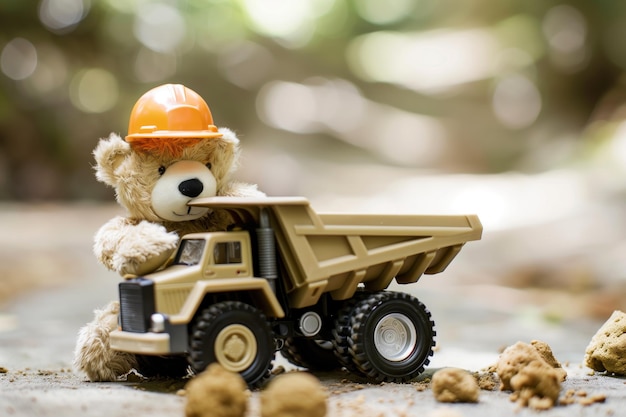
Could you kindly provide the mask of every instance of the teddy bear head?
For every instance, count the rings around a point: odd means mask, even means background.
[[[238,140],[231,130],[220,128],[221,137],[197,139],[194,144],[179,147],[179,152],[148,152],[135,149],[118,135],[112,134],[106,139],[101,140],[94,151],[96,176],[98,180],[114,188],[118,203],[124,207],[132,218],[159,222],[166,221],[187,221],[203,217],[208,209],[186,206],[192,198],[216,196],[226,183],[237,162],[238,156]]]
[[[132,111],[128,135],[125,140],[115,134],[101,140],[94,151],[96,178],[115,189],[117,201],[128,211],[131,218],[158,222],[169,221],[179,222],[198,219],[209,212],[206,208],[190,207],[186,204],[193,198],[216,196],[227,182],[231,173],[236,167],[239,154],[239,141],[233,132],[225,128],[217,129],[212,123],[212,117],[207,105],[196,93],[181,85],[164,85],[151,90],[139,99]]]

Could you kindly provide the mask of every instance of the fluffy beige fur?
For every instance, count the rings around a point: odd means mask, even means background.
[[[95,310],[95,320],[85,326],[80,330],[77,342],[76,358],[81,358],[88,359],[90,363],[82,365],[79,361],[79,367],[86,373],[88,378],[92,381],[113,381],[120,375],[124,374],[137,365],[134,355],[122,352],[114,351],[109,348],[109,333],[118,327],[119,303],[115,301],[109,304],[104,310]]]
[[[198,140],[195,144],[187,146],[176,155],[168,154],[157,155],[135,150],[117,134],[111,134],[107,139],[101,139],[94,151],[96,176],[98,180],[114,188],[118,203],[127,210],[127,216],[115,217],[101,227],[95,237],[94,252],[99,261],[109,269],[123,276],[128,274],[141,275],[151,272],[162,266],[176,248],[180,236],[194,232],[225,230],[231,220],[225,212],[217,210],[209,211],[195,219],[178,221],[165,220],[157,215],[153,206],[154,199],[152,193],[165,168],[180,161],[193,161],[201,163],[203,168],[208,164],[216,186],[216,195],[229,196],[263,196],[256,186],[233,181],[229,178],[237,166],[239,155],[239,141],[232,131],[221,128],[222,137]],[[86,374],[91,381],[111,381],[126,373],[137,364],[134,356],[112,351],[109,345],[109,332],[117,328],[119,308],[118,302],[112,302],[102,310],[96,310],[94,320],[80,330],[75,351],[74,366]]]

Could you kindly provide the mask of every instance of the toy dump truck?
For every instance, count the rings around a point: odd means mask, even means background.
[[[481,238],[482,226],[477,216],[379,215],[317,214],[304,197],[239,198],[213,197],[191,201],[189,205],[228,211],[234,222],[228,231],[189,234],[182,238],[176,254],[162,270],[145,276],[127,279],[119,284],[121,329],[111,332],[110,342],[113,349],[137,354],[144,361],[171,360],[196,372],[203,371],[211,362],[218,362],[226,369],[240,373],[250,385],[256,385],[268,377],[277,349],[292,363],[314,370],[329,370],[342,367],[375,381],[408,381],[421,373],[433,352],[435,329],[430,313],[418,299],[406,293],[385,290],[393,280],[400,284],[416,283],[423,274],[434,274],[443,271],[467,242]]]

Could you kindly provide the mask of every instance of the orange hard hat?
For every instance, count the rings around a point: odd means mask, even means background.
[[[215,138],[223,136],[213,123],[211,111],[203,98],[194,91],[180,84],[165,84],[149,90],[137,101],[131,113],[126,141],[130,143],[148,138]]]

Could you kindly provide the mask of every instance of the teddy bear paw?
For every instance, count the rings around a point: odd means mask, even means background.
[[[123,239],[120,240],[112,260],[113,268],[122,276],[130,274],[135,275],[143,275],[155,271],[167,261],[177,246],[179,239],[177,234],[173,232],[169,232],[161,225],[146,221],[142,221],[136,225],[132,226],[132,230],[126,230]]]
[[[138,365],[134,354],[115,351],[110,348],[109,337],[111,331],[117,328],[119,306],[119,302],[112,302],[102,310],[95,310],[95,319],[80,329],[74,356],[74,367],[78,370],[85,373],[90,381],[115,381],[118,377],[127,373]]]

